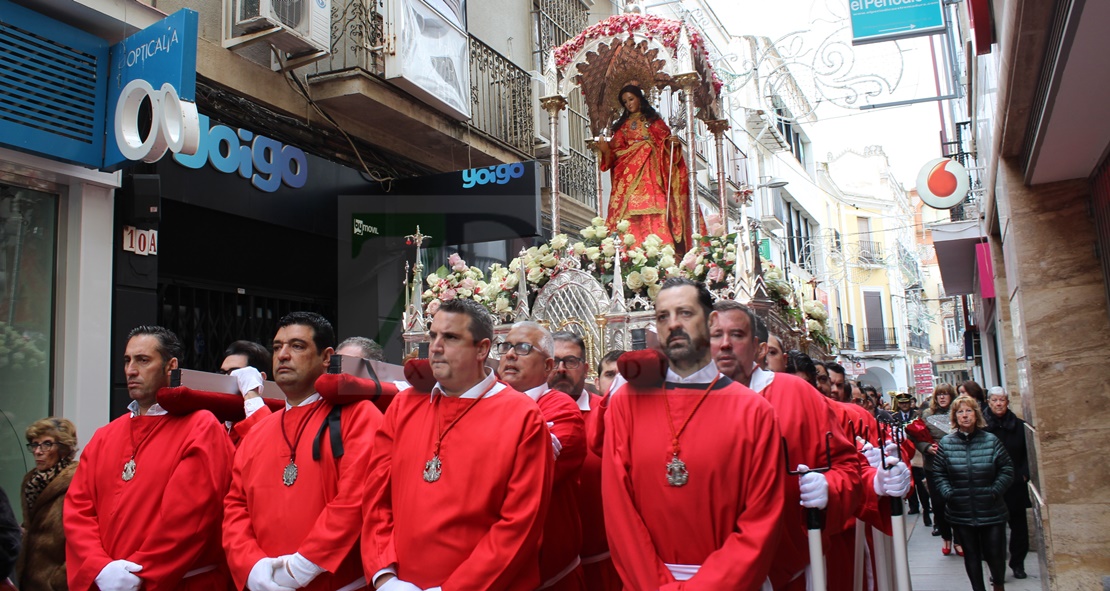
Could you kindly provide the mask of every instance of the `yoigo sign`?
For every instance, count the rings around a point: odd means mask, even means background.
[[[474,187],[493,183],[503,185],[513,180],[523,177],[525,170],[524,163],[517,162],[509,164],[469,169],[461,171],[462,179],[462,188],[469,189]]]
[[[178,154],[192,154],[196,152],[200,139],[199,117],[195,103],[196,58],[198,12],[183,9],[111,47],[111,73],[108,89],[109,127],[102,168],[112,170],[130,161],[156,162],[168,151]],[[145,118],[142,114],[144,104],[148,104],[151,118],[149,128],[144,137]]]
[[[207,163],[219,172],[226,173],[238,172],[239,176],[250,181],[253,186],[265,192],[275,192],[282,184],[295,189],[303,187],[306,183],[308,172],[307,158],[303,150],[293,146],[285,145],[271,138],[243,129],[235,130],[222,124],[211,124],[207,116],[199,115],[199,139],[196,150],[192,154],[174,153],[174,160],[184,166],[194,169],[200,169]]]

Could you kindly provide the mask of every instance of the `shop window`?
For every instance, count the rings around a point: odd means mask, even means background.
[[[54,328],[55,262],[58,195],[29,189],[0,181],[0,413],[4,418],[0,425],[0,482],[18,512],[22,476],[35,466],[33,458],[26,449],[25,430],[32,423],[51,414],[52,341]]]

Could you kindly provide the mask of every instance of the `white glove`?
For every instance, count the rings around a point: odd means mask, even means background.
[[[910,471],[904,463],[893,457],[888,457],[887,464],[892,467],[888,470],[877,470],[873,485],[876,495],[902,498],[908,493],[912,479]]]
[[[558,438],[553,432],[549,432],[552,442],[554,453],[555,458],[557,459],[561,453],[562,445]],[[554,426],[554,422],[547,422],[548,429],[550,429]]]
[[[266,557],[260,560],[254,565],[249,573],[246,586],[249,591],[294,591],[294,588],[279,585],[275,580],[275,571],[278,569],[284,570],[284,565],[278,559]]]
[[[101,591],[136,591],[142,586],[143,580],[134,574],[142,570],[141,565],[122,559],[109,562],[95,578],[95,582]]]
[[[274,581],[288,588],[297,589],[307,586],[324,570],[306,558],[298,552],[291,555],[285,555],[275,559],[278,563],[275,569]]]
[[[394,577],[378,588],[378,591],[425,591],[413,584],[395,577]]]
[[[871,467],[876,468],[879,466],[881,459],[881,453],[879,449],[874,447],[871,443],[868,442],[864,444],[861,452],[865,457]]]
[[[901,457],[901,450],[898,444],[891,441],[888,441],[884,449],[885,455],[888,461],[887,465],[893,465],[890,459],[899,460]]]
[[[829,498],[828,491],[828,484],[824,473],[816,472],[809,472],[809,467],[803,464],[799,464],[796,471],[805,472],[799,476],[799,485],[801,496],[801,505],[807,508],[823,509],[827,507]]]
[[[257,393],[260,397],[264,388],[263,380],[260,372],[253,367],[248,366],[231,371],[230,375],[236,377],[240,394],[244,396],[252,391],[257,389]]]

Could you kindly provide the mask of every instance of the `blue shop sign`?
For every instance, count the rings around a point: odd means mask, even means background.
[[[945,25],[942,0],[849,0],[849,4],[853,34],[853,44],[859,44],[932,34],[945,30]]]

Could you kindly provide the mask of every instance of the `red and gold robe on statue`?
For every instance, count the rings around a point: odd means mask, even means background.
[[[550,495],[555,463],[550,434],[536,402],[498,382],[493,373],[460,397],[447,397],[435,386],[433,395],[412,388],[395,397],[376,436],[364,507],[362,558],[368,580],[386,568],[393,567],[398,577],[424,589],[439,586],[445,591],[534,591],[539,585],[539,547]],[[429,483],[422,477],[440,432],[472,404],[477,404],[444,436],[439,453],[441,468],[439,479]],[[491,384],[494,388],[475,403]]]
[[[610,397],[605,419],[602,479],[606,526],[613,559],[627,590],[760,590],[769,575],[781,532],[785,496],[781,436],[772,406],[749,389],[721,376],[680,437],[680,458],[688,469],[688,482],[683,486],[668,485],[668,464],[672,459],[672,426],[676,432],[707,389],[708,383],[667,384],[663,387],[639,387],[628,383]],[[694,375],[711,368],[707,383],[718,373],[713,363]],[[669,402],[670,418],[663,400]]]
[[[602,171],[611,170],[612,187],[605,224],[614,229],[619,221],[627,220],[631,223],[630,231],[638,240],[637,244],[650,234],[658,235],[665,244],[673,244],[680,255],[690,249],[691,233],[689,221],[689,182],[686,164],[682,157],[681,143],[670,146],[667,138],[671,136],[671,130],[661,117],[648,123],[642,114],[634,113],[618,128],[610,142],[611,151],[608,158],[601,158],[600,167]],[[705,234],[699,211],[700,233]]]
[[[581,555],[583,573],[588,591],[621,591],[622,585],[611,558],[604,520],[601,487],[601,456],[593,451],[593,447],[587,446],[587,454],[580,473],[579,502],[583,539]],[[584,418],[587,441],[598,434],[599,413],[595,412],[602,402],[602,396],[583,391],[578,400],[578,406]]]
[[[582,414],[574,400],[563,392],[549,389],[545,384],[526,393],[538,406],[554,441],[558,441],[559,452],[556,456],[551,498],[545,520],[539,557],[541,588],[554,591],[584,591],[585,585],[579,564],[582,545],[582,531],[578,500],[579,476],[586,454],[585,429]]]
[[[362,525],[361,505],[365,489],[373,437],[382,420],[381,412],[367,400],[341,406],[341,436],[344,452],[340,458],[333,457],[330,432],[325,432],[320,440],[318,461],[313,460],[313,445],[322,424],[335,406],[314,394],[299,406],[266,416],[254,426],[236,451],[230,491],[225,502],[223,530],[228,563],[237,588],[243,588],[254,565],[264,557],[277,557],[297,552],[325,571],[304,588],[310,591],[334,591],[363,578],[358,541]],[[281,478],[290,460],[289,442],[294,442],[301,424],[306,425],[295,445],[298,474],[293,486],[285,486]]]
[[[823,395],[807,382],[791,374],[755,370],[751,384],[774,408],[782,434],[786,442],[791,471],[800,463],[812,468],[826,467],[828,461],[826,451],[826,434],[832,434],[828,440],[832,463],[831,469],[824,474],[828,483],[829,500],[825,514],[826,524],[836,524],[853,520],[862,498],[858,453]],[[787,476],[786,481],[786,500],[783,518],[784,527],[771,574],[771,580],[775,589],[805,589],[804,571],[809,563],[808,534],[805,518],[806,509],[800,506],[799,476]],[[827,525],[822,537],[830,564],[832,550]]]
[[[123,415],[97,431],[85,447],[65,501],[65,526],[68,584],[73,591],[96,590],[95,578],[110,561],[125,559],[144,567],[136,574],[143,582],[144,591],[227,589],[228,578],[219,536],[223,497],[228,490],[233,449],[224,427],[209,411],[197,411],[184,416],[170,416],[154,404],[146,416]],[[134,477],[129,481],[122,480],[124,466],[131,458],[136,444]]]

